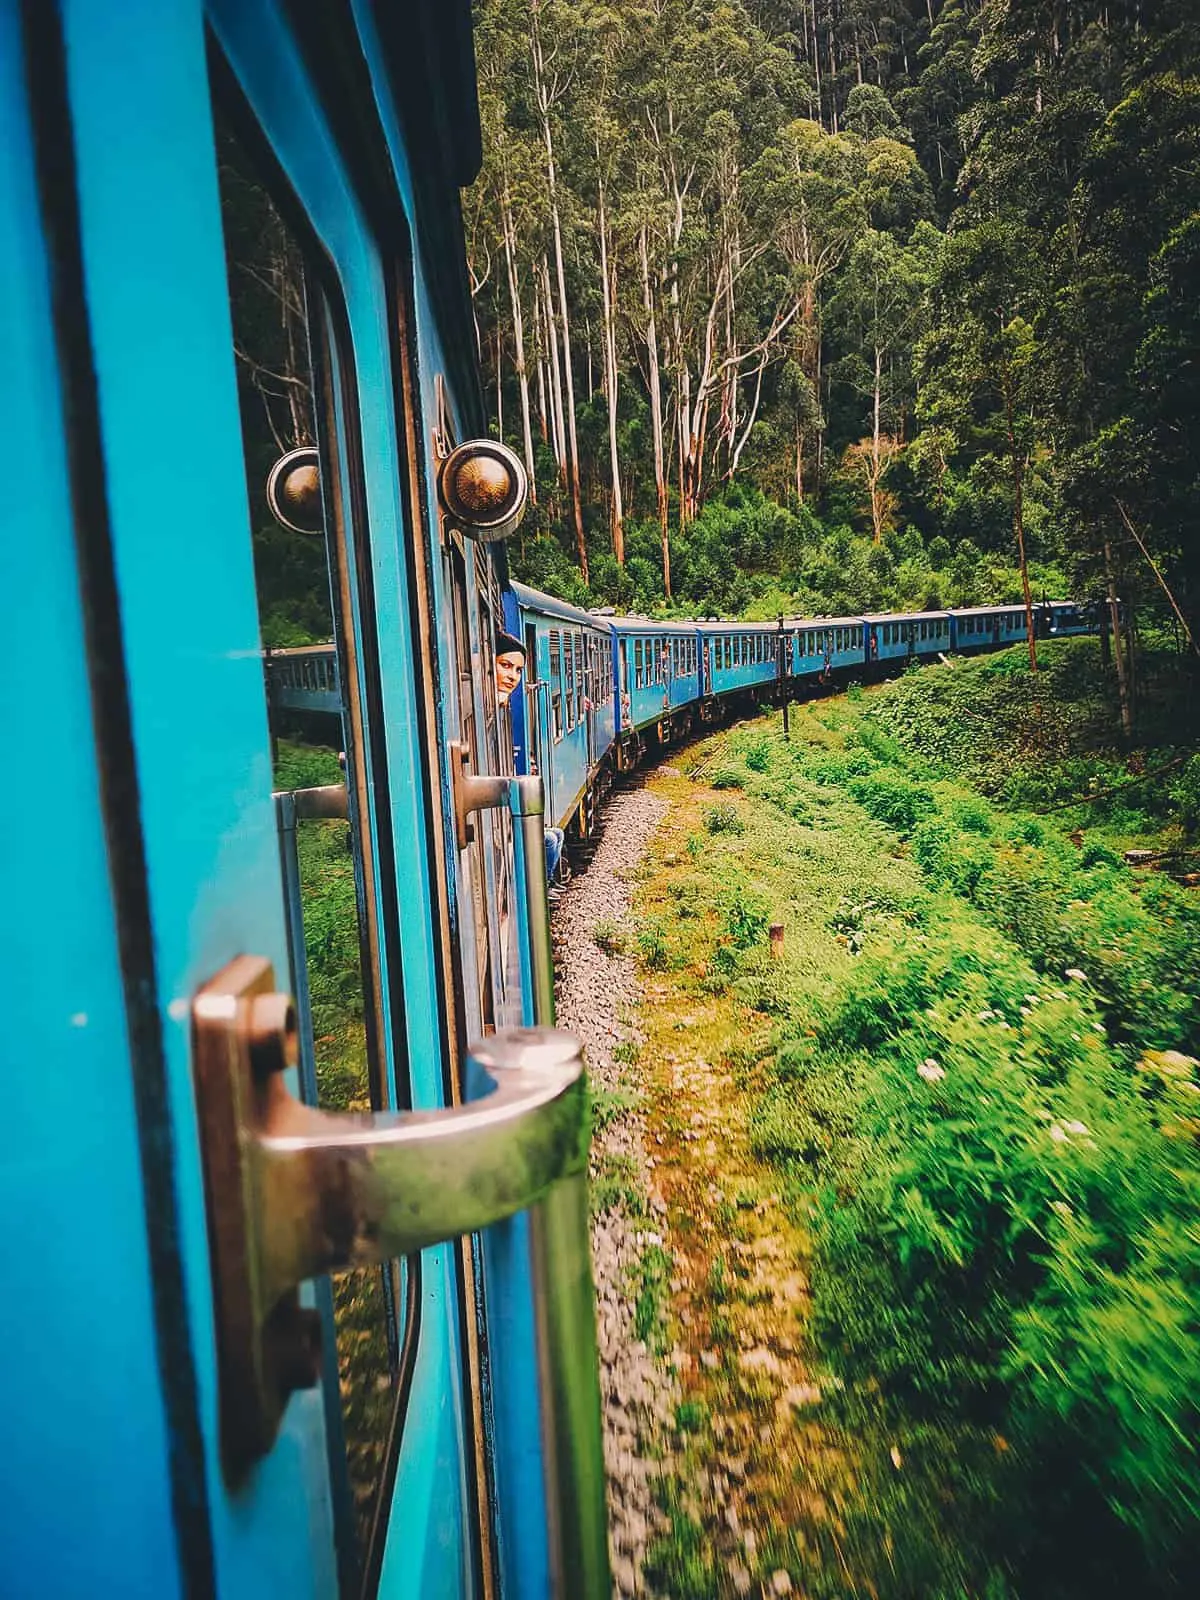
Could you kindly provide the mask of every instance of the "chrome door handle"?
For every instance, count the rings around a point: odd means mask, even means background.
[[[234,1482],[271,1446],[291,1392],[319,1379],[317,1316],[298,1305],[297,1285],[315,1275],[405,1255],[506,1218],[540,1200],[557,1181],[585,1170],[587,1123],[582,1048],[573,1036],[544,1027],[498,1033],[468,1051],[468,1103],[448,1110],[360,1115],[329,1114],[304,1105],[290,1094],[281,1075],[297,1058],[296,1012],[289,996],[275,991],[273,968],[264,958],[243,954],[197,993],[192,1008],[194,1071],[202,1136],[220,1366],[222,1450],[226,1473]]]
[[[469,753],[464,743],[450,743],[452,787],[457,838],[460,851],[470,842],[468,815],[481,810],[507,808],[513,817],[517,848],[518,873],[516,891],[524,902],[525,960],[532,1015],[529,1020],[549,1026],[554,1023],[554,979],[545,870],[545,789],[540,775],[480,775],[469,773]]]

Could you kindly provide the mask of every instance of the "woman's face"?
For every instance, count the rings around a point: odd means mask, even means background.
[[[525,663],[523,655],[518,652],[509,652],[495,657],[495,674],[498,700],[501,704],[505,704],[513,691],[518,686]]]

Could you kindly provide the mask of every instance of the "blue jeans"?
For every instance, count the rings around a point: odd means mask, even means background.
[[[548,825],[545,829],[546,872],[549,883],[554,882],[562,855],[565,841],[564,830]]]

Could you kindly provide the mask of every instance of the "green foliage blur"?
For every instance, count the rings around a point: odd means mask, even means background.
[[[1188,679],[1168,652],[1147,660],[1162,693],[1161,731],[1179,742],[1122,751],[1113,733],[1115,710],[1095,640],[1055,643],[1035,685],[1020,652],[924,669],[869,693],[808,708],[794,743],[760,726],[728,735],[719,759],[740,776],[745,836],[736,842],[736,876],[709,893],[717,914],[767,850],[786,851],[807,883],[793,892],[817,923],[767,985],[737,980],[743,1000],[774,1018],[774,1046],[749,1129],[753,1152],[778,1167],[814,1233],[814,1328],[821,1352],[845,1385],[840,1403],[850,1426],[878,1425],[943,1441],[937,1471],[953,1556],[919,1522],[929,1513],[914,1482],[908,1492],[895,1557],[912,1592],[1070,1597],[1183,1594],[1200,1548],[1200,986],[1200,903],[1192,886],[1122,859],[1132,844],[1188,865],[1200,848]],[[758,800],[795,832],[754,820]],[[741,954],[735,972],[751,974],[755,957]]]

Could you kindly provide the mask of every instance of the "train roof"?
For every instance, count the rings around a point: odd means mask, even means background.
[[[951,612],[947,610],[928,610],[905,613],[866,613],[863,620],[872,623],[905,622],[926,620],[930,619],[949,620]]]
[[[672,635],[694,632],[698,625],[693,619],[683,618],[671,620],[663,619],[653,619],[628,614],[608,616],[605,620],[611,623],[617,631]]]
[[[1023,612],[1024,608],[1023,603],[1000,603],[995,605],[968,607],[954,607],[952,614],[957,617],[987,615],[1003,612]],[[1034,604],[1040,605],[1041,601]]]
[[[784,618],[785,631],[821,629],[832,627],[845,627],[862,626],[864,618],[861,614],[854,616],[823,616],[813,617],[793,616]]]
[[[593,628],[599,632],[606,633],[612,618],[596,616],[583,609],[568,602],[546,594],[516,581],[510,581],[509,585],[520,606],[538,611],[546,615]]]

